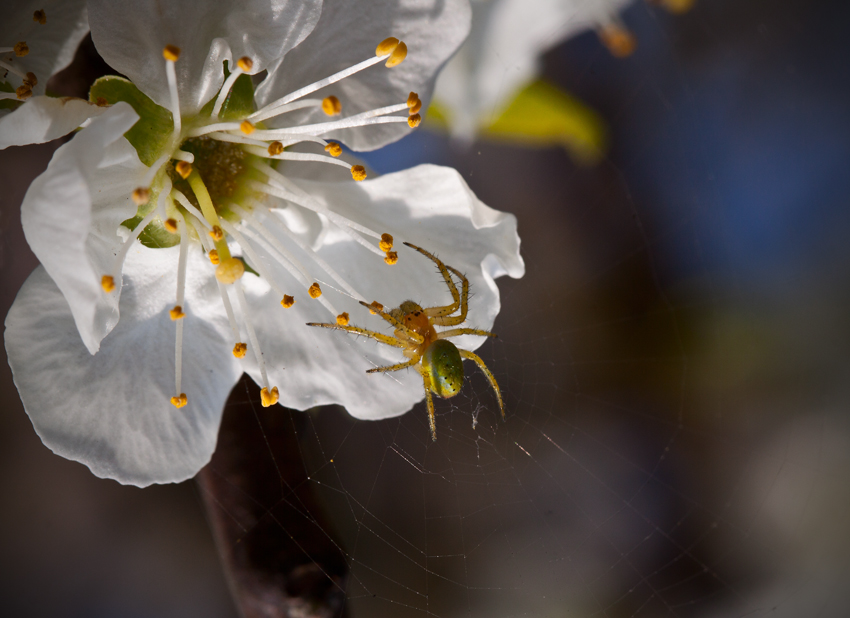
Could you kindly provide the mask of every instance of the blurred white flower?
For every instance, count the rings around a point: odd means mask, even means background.
[[[542,54],[573,36],[591,29],[596,30],[602,41],[614,55],[620,57],[628,55],[635,49],[635,39],[619,19],[619,12],[635,0],[472,0],[472,26],[469,38],[439,76],[435,99],[445,111],[452,136],[464,140],[469,140],[496,120],[520,91],[540,74]],[[694,0],[657,0],[673,13],[689,9]]]
[[[243,370],[261,385],[264,406],[278,401],[298,409],[338,402],[360,419],[402,415],[423,395],[403,380],[370,381],[363,372],[366,357],[349,341],[329,340],[303,323],[362,309],[358,300],[420,297],[432,269],[393,251],[393,236],[428,247],[468,273],[478,295],[469,312],[481,327],[491,326],[500,306],[494,277],[523,275],[515,219],[481,205],[454,171],[429,165],[365,182],[364,167],[342,162],[336,138],[357,149],[373,149],[399,138],[418,123],[418,109],[428,100],[436,72],[468,32],[469,8],[465,0],[447,0],[437,11],[426,1],[399,6],[389,1],[202,3],[174,0],[170,3],[89,1],[93,41],[108,64],[130,78],[101,78],[90,94],[103,112],[56,152],[46,172],[32,183],[21,210],[26,238],[43,265],[27,280],[6,320],[6,345],[17,387],[38,434],[55,453],[87,464],[96,475],[138,485],[182,480],[195,474],[212,456],[224,401]],[[269,72],[254,97],[252,78]],[[62,108],[45,112],[62,117]]]

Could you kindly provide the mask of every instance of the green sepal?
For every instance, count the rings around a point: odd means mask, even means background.
[[[538,80],[523,88],[498,117],[481,131],[485,137],[522,145],[537,147],[562,146],[566,148],[577,163],[589,165],[599,162],[607,147],[607,127],[600,115],[582,102],[549,82]]]
[[[127,79],[116,76],[104,76],[95,81],[89,93],[90,102],[102,105],[104,102],[111,105],[123,101],[129,103],[140,117],[139,121],[124,134],[127,139],[137,152],[140,160],[147,166],[151,166],[162,153],[171,138],[173,130],[173,120],[171,112],[155,103]]]
[[[234,256],[242,262],[245,269],[245,272],[250,273],[258,277],[261,277],[259,273],[252,268],[243,257],[239,256]]]
[[[224,102],[221,109],[220,118],[227,121],[242,120],[254,111],[254,89],[250,74],[242,74],[236,80],[230,92]],[[224,71],[226,80],[230,73],[226,62],[225,61]]]
[[[161,221],[155,220],[148,224],[139,236],[139,241],[146,247],[155,249],[172,247],[180,243],[180,238],[178,234],[173,234],[166,230]],[[138,214],[134,217],[124,221],[121,225],[133,231],[139,225],[145,215]]]

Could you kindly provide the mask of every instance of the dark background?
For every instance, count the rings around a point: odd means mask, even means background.
[[[634,56],[614,60],[589,32],[547,54],[545,76],[596,108],[608,122],[612,141],[606,160],[591,169],[576,167],[562,150],[529,150],[481,141],[467,149],[422,131],[367,159],[381,173],[429,160],[457,167],[484,203],[517,214],[528,272],[524,280],[499,280],[504,306],[494,329],[501,337],[480,349],[506,394],[508,423],[497,422],[486,381],[474,375],[456,400],[438,402],[440,442],[429,444],[423,405],[398,420],[359,423],[333,407],[311,412],[298,437],[308,481],[352,570],[348,585],[351,615],[632,616],[842,616],[850,588],[850,447],[847,320],[850,196],[850,6],[844,1],[701,0],[689,14],[674,17],[638,1],[623,16],[640,41]],[[235,616],[204,512],[202,492],[194,482],[138,490],[95,478],[82,466],[56,457],[39,442],[20,404],[7,366],[0,366],[0,606],[4,614],[34,616]],[[19,206],[30,180],[43,170],[58,143],[0,151],[0,302],[4,314],[35,262],[20,231]],[[69,94],[99,68],[83,54],[56,85]],[[276,475],[274,454],[261,442],[268,413],[257,406],[257,457]],[[256,402],[256,393],[240,384],[233,400]]]

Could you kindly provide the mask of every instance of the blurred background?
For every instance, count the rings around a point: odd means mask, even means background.
[[[479,350],[504,390],[509,420],[502,424],[486,380],[474,373],[457,399],[437,401],[438,443],[429,442],[424,404],[399,419],[361,423],[333,406],[303,413],[259,409],[257,392],[238,384],[231,399],[256,411],[256,444],[246,444],[273,478],[282,474],[264,437],[275,413],[295,426],[304,477],[299,486],[313,494],[326,534],[337,541],[348,565],[347,608],[350,616],[843,616],[850,605],[850,384],[848,380],[850,235],[850,5],[842,0],[700,0],[689,13],[673,16],[639,1],[621,14],[639,45],[629,58],[614,59],[590,31],[547,53],[544,77],[600,113],[611,144],[601,163],[577,166],[563,148],[531,149],[482,140],[467,146],[425,129],[365,159],[380,174],[428,161],[456,167],[484,203],[517,216],[528,274],[521,280],[499,279],[503,308],[494,328],[500,337]],[[0,365],[0,607],[6,616],[236,617],[205,512],[203,491],[195,482],[138,490],[95,478],[81,465],[56,457],[41,444],[20,404],[7,365]],[[20,230],[19,206],[29,182],[45,168],[58,143],[0,151],[0,303],[4,315],[35,263]],[[99,69],[90,46],[56,83],[69,93]],[[287,480],[281,477],[267,510],[289,505]],[[277,514],[274,525],[287,536],[286,517]],[[249,543],[253,528],[240,531]]]

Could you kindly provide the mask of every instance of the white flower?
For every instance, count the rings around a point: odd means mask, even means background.
[[[390,359],[385,351],[307,328],[304,322],[331,319],[343,312],[366,319],[358,300],[394,302],[441,292],[431,266],[389,246],[392,236],[424,246],[467,274],[476,293],[468,315],[480,328],[490,328],[500,307],[494,277],[524,273],[514,218],[483,206],[453,170],[429,166],[358,183],[366,171],[339,160],[340,149],[329,135],[360,149],[374,148],[402,136],[419,120],[414,112],[428,99],[435,73],[458,46],[468,30],[469,8],[463,0],[447,0],[436,10],[430,2],[285,2],[131,2],[89,1],[92,39],[107,62],[132,80],[102,79],[92,88],[92,98],[113,104],[57,151],[46,172],[32,183],[22,206],[23,229],[42,266],[27,280],[6,320],[6,347],[18,389],[38,434],[53,451],[88,465],[96,475],[138,485],[182,480],[195,474],[208,460],[214,448],[223,404],[238,376],[245,370],[263,387],[263,404],[277,402],[301,409],[324,403],[340,403],[360,419],[401,415],[422,397],[421,383],[367,376],[362,369]],[[253,105],[248,76],[269,71]],[[407,42],[408,58],[397,41],[380,43],[388,35]],[[242,275],[245,262],[259,273]],[[233,71],[225,82],[223,62]],[[463,343],[472,350],[482,342]]]
[[[70,63],[79,44],[88,31],[85,0],[54,0],[37,4],[21,2],[0,11],[0,128],[0,149],[8,146],[49,141],[70,132],[87,118],[100,112],[98,108],[78,99],[62,99],[44,96],[45,88],[49,78],[64,68]]]
[[[473,16],[470,36],[457,54],[439,75],[435,98],[447,111],[452,134],[463,140],[471,140],[478,131],[492,123],[521,89],[540,73],[542,54],[571,37],[590,29],[595,29],[612,53],[619,56],[630,54],[636,43],[617,15],[634,0],[472,0]],[[661,0],[669,10],[679,12],[689,8],[694,0]]]

